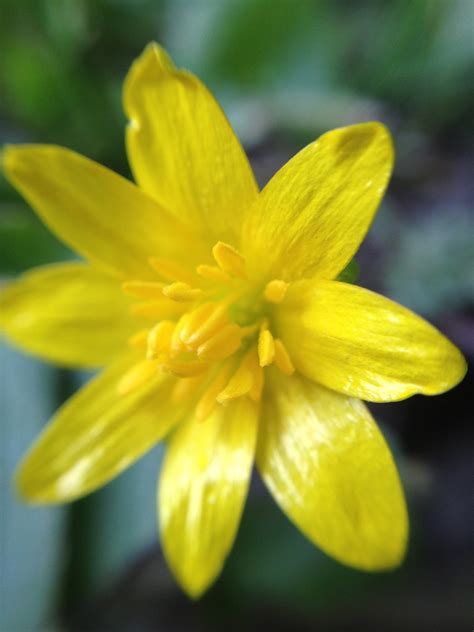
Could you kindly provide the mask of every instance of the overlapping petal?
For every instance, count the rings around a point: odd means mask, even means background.
[[[257,197],[257,188],[252,171],[242,148],[220,107],[204,85],[192,73],[177,69],[163,49],[156,44],[150,44],[132,66],[124,84],[124,107],[130,121],[127,131],[127,144],[130,162],[136,180],[142,188],[177,216],[188,221],[210,241],[224,240],[236,246],[243,216]]]
[[[406,508],[398,475],[390,453],[381,434],[363,403],[331,391],[304,378],[294,376],[289,378],[275,372],[271,377],[271,389],[264,401],[257,453],[257,464],[264,480],[278,504],[307,537],[324,551],[341,562],[360,569],[375,571],[388,569],[398,565],[402,560],[406,546],[408,525]]]
[[[335,130],[327,133],[301,151],[276,173],[263,190],[257,203],[248,215],[243,231],[243,253],[248,261],[250,269],[259,269],[261,277],[280,278],[287,281],[315,277],[329,279],[335,278],[352,258],[368,230],[387,185],[393,165],[393,148],[388,130],[381,123],[365,123]]]
[[[178,428],[169,445],[160,478],[159,499],[159,512],[164,552],[170,566],[182,586],[190,596],[196,598],[210,585],[219,573],[234,541],[249,483],[254,455],[257,427],[257,406],[247,398],[242,398],[224,407],[219,405],[203,423],[193,418]]]
[[[137,327],[129,312],[129,299],[125,297],[116,279],[90,266],[80,263],[68,263],[41,267],[28,271],[17,280],[10,283],[0,292],[0,327],[9,339],[22,349],[64,366],[79,367],[104,366],[123,353],[128,338]]]
[[[153,274],[147,264],[147,258],[152,255],[187,261],[194,265],[204,255],[199,249],[199,244],[177,218],[169,214],[134,184],[104,167],[68,149],[47,145],[16,145],[5,148],[3,155],[3,166],[6,176],[31,205],[48,227],[77,252],[107,271],[122,278],[147,278]]]
[[[276,312],[276,326],[298,370],[308,377],[330,388],[365,400],[377,402],[400,400],[417,393],[432,395],[441,393],[455,386],[463,377],[466,371],[466,363],[458,349],[434,327],[407,309],[388,299],[363,288],[344,283],[304,281],[291,285],[285,301]]]
[[[41,503],[65,502],[78,498],[105,484],[133,463],[161,439],[185,414],[183,407],[170,400],[170,377],[159,374],[145,385],[127,395],[117,395],[117,383],[131,364],[132,359],[128,357],[112,365],[67,401],[44,430],[20,466],[17,475],[17,485],[21,495],[32,502]]]

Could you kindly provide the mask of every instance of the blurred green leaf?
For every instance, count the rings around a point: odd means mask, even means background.
[[[72,254],[44,225],[32,211],[20,205],[0,203],[0,250],[2,254],[0,261],[0,272],[5,274],[21,272],[31,267],[71,258]]]
[[[356,260],[352,259],[341,273],[338,275],[337,280],[341,282],[350,283],[356,283],[359,277],[360,273],[360,269],[358,264]]]

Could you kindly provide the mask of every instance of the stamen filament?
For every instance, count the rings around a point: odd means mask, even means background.
[[[130,337],[127,343],[132,347],[140,349],[147,349],[147,341],[149,333],[149,329],[144,329],[137,332]]]
[[[126,395],[143,385],[150,379],[157,374],[158,366],[157,362],[148,360],[144,360],[132,366],[122,377],[117,384],[117,391],[119,395]]]
[[[175,323],[171,321],[161,321],[152,328],[148,336],[147,343],[147,358],[150,359],[160,358],[164,353],[165,357],[169,352],[172,338],[175,327]]]
[[[234,323],[229,323],[219,330],[215,335],[208,339],[198,347],[197,352],[198,357],[204,360],[221,360],[226,358],[233,354],[240,347],[242,336],[240,327]]]
[[[157,319],[172,318],[181,315],[185,309],[184,305],[163,297],[161,300],[139,303],[130,306],[130,310],[133,315]]]
[[[183,266],[173,261],[166,259],[155,257],[150,257],[148,260],[151,267],[164,279],[172,282],[179,281],[192,285],[196,282],[196,278],[193,272],[187,269]]]
[[[195,362],[179,362],[171,361],[160,364],[160,367],[163,371],[171,373],[176,376],[186,378],[196,376],[201,374],[207,370],[209,366],[209,364],[205,362],[193,361]]]
[[[199,313],[200,319],[196,313],[196,319],[194,323],[199,326],[190,335],[186,337],[186,342],[193,348],[195,348],[202,344],[226,324],[228,323],[228,308],[226,303],[219,303],[217,304],[208,304],[212,307],[201,310],[203,311]]]
[[[208,417],[217,403],[216,398],[225,386],[229,379],[232,366],[228,361],[221,367],[216,376],[202,395],[196,407],[196,417],[198,421],[203,421]]]
[[[134,281],[128,281],[122,284],[122,289],[124,293],[138,298],[147,299],[158,299],[162,296],[162,292],[164,285],[161,283],[150,282]]]
[[[203,264],[198,266],[196,270],[199,275],[209,280],[216,282],[226,283],[230,280],[230,276],[223,270],[219,267]]]
[[[217,395],[217,401],[224,406],[232,400],[245,395],[249,393],[253,385],[253,372],[251,368],[251,358],[249,352],[243,359],[224,389]]]

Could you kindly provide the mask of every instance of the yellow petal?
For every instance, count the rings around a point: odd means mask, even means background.
[[[189,260],[195,265],[207,252],[199,252],[199,245],[177,219],[166,212],[153,200],[129,181],[100,165],[70,150],[56,146],[40,145],[18,145],[6,147],[3,156],[3,166],[6,176],[31,205],[49,228],[71,247],[94,263],[114,274],[126,279],[141,278],[156,278],[146,260],[151,255]]]
[[[168,448],[160,478],[159,501],[159,513],[163,547],[166,558],[177,579],[187,593],[194,598],[199,597],[217,577],[233,544],[247,493],[254,455],[257,425],[257,406],[245,397],[224,406],[218,405],[205,420],[200,422],[195,417],[179,427],[172,437]]]
[[[463,377],[466,371],[466,363],[458,349],[429,323],[398,304],[365,289],[345,283],[321,281],[316,283],[305,281],[290,286],[285,302],[279,307],[275,317],[276,327],[297,369],[306,376],[330,388],[365,400],[377,402],[400,400],[417,393],[432,395],[441,393],[455,386]]]
[[[370,414],[362,402],[336,393],[298,376],[288,377],[273,370],[263,409],[257,454],[257,463],[264,480],[280,507],[308,538],[329,555],[350,566],[370,571],[383,570],[397,566],[403,558],[407,541],[408,521],[405,503],[398,475],[389,450]]]
[[[248,216],[243,230],[242,251],[250,270],[257,270],[263,278],[279,278],[286,281],[315,277],[329,279],[335,278],[351,259],[365,236],[382,197],[392,170],[393,150],[390,135],[381,123],[365,123],[328,132],[302,150],[275,175],[263,190],[257,203]]]
[[[68,501],[82,496],[105,484],[134,462],[164,436],[183,414],[183,407],[170,400],[172,379],[161,374],[130,394],[121,396],[117,393],[117,386],[122,376],[134,361],[127,358],[113,365],[83,388],[64,405],[45,429],[21,465],[17,474],[17,485],[22,496],[35,503],[51,503]]]
[[[41,267],[29,271],[0,291],[0,328],[10,340],[23,349],[59,364],[75,367],[85,367],[104,366],[127,349],[127,340],[137,327],[129,313],[129,299],[123,295],[117,280],[92,267],[79,263],[68,263]]]
[[[136,180],[142,188],[179,217],[201,230],[212,243],[220,239],[236,244],[243,215],[257,196],[257,188],[252,171],[244,152],[223,112],[205,86],[191,73],[177,69],[162,48],[153,43],[149,45],[132,66],[124,84],[124,107],[130,122],[127,131],[127,145],[130,161]]]

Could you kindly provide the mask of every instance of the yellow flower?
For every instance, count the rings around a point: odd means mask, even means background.
[[[384,570],[400,564],[406,547],[408,517],[398,475],[388,447],[362,400],[377,402],[400,400],[416,393],[439,394],[461,381],[466,362],[456,348],[429,324],[404,308],[365,289],[337,281],[368,230],[391,173],[394,152],[388,131],[379,123],[360,124],[327,133],[297,154],[259,192],[246,156],[219,106],[197,77],[176,68],[161,47],[151,44],[133,65],[124,84],[124,104],[129,121],[126,140],[131,165],[138,186],[74,152],[59,147],[34,145],[6,147],[3,159],[5,173],[50,228],[89,262],[47,266],[31,271],[5,288],[1,299],[3,331],[18,346],[60,364],[80,367],[109,366],[61,408],[19,467],[17,482],[21,494],[31,502],[50,503],[73,500],[107,483],[168,434],[169,440],[159,486],[159,517],[164,553],[177,579],[190,596],[198,597],[218,575],[234,540],[247,493],[253,461],[279,506],[310,540],[339,561],[364,570]]]

